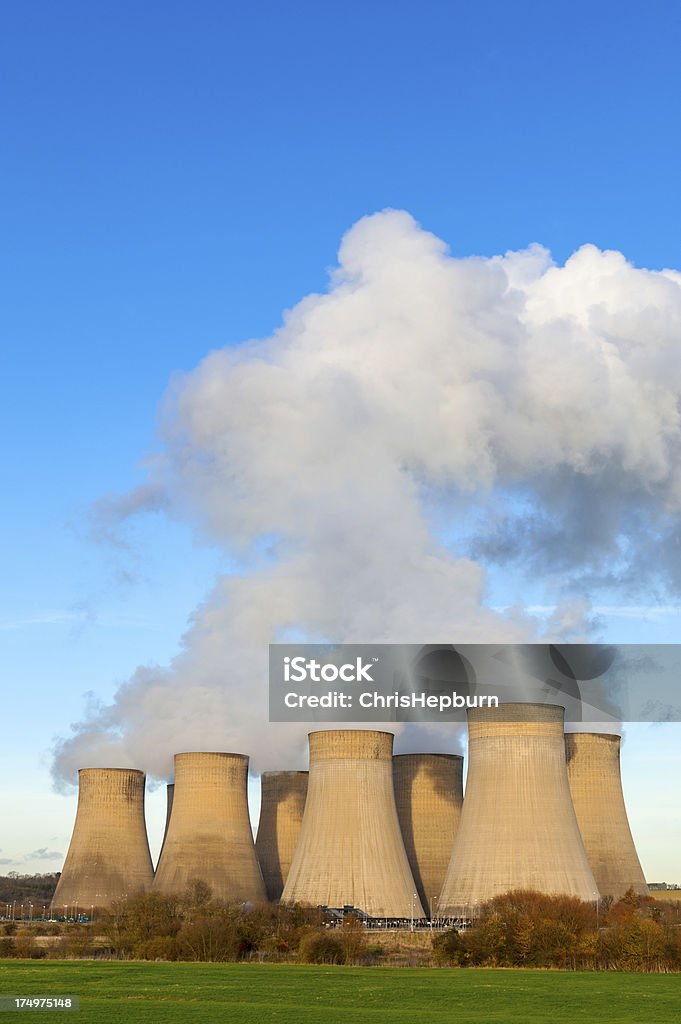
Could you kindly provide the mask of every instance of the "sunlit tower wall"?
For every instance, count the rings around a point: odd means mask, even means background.
[[[619,898],[631,888],[640,895],[649,895],[629,825],[622,787],[620,767],[620,751],[621,737],[615,734],[569,733],[565,737],[569,783],[576,814],[587,855],[601,895]]]
[[[590,902],[598,899],[598,889],[587,859],[569,789],[564,738],[564,710],[561,706],[529,703],[507,703],[494,708],[475,708],[468,711],[469,735],[468,775],[462,814],[440,900],[440,913],[451,917],[475,912],[477,906],[497,895],[519,889],[573,896]]]
[[[387,732],[356,730],[315,731],[309,735],[310,755],[308,793],[299,839],[281,899],[286,904],[326,905],[334,907],[352,905],[375,917],[423,917],[423,912],[405,850],[396,810],[392,772],[393,735]]]
[[[274,771],[263,773],[261,777],[261,808],[255,848],[262,872],[268,899],[274,902],[280,898],[287,878],[302,824],[308,785],[308,773],[304,771]]]
[[[144,806],[145,774],[138,770],[118,768],[86,768],[79,771],[79,791],[76,818],[70,844],[62,872],[52,902],[55,913],[66,907],[68,915],[82,913],[89,914],[91,908],[108,908],[113,901],[136,895],[152,886],[153,870],[146,828]]]
[[[248,757],[241,754],[216,752],[206,753],[190,753],[175,754],[175,777],[171,815],[154,882],[154,890],[171,895],[186,891],[197,880],[210,886],[213,897],[228,902],[262,901],[266,899],[265,889],[256,856],[249,817],[247,795]]]
[[[393,772],[396,806],[405,848],[422,905],[433,917],[438,915],[438,901],[451,856],[454,840],[459,823],[463,799],[463,756],[447,754],[414,753],[393,756]]]

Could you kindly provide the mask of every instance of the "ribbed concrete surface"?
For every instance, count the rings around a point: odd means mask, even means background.
[[[438,916],[438,901],[451,856],[454,840],[459,823],[463,799],[463,756],[446,754],[415,753],[393,756],[393,773],[397,813],[408,859],[423,907],[433,916]]]
[[[172,809],[174,793],[174,784],[171,783],[166,786],[167,792],[167,802],[165,826],[163,839],[157,865],[160,861],[160,860],[168,831]]]
[[[460,824],[440,899],[440,913],[456,915],[471,909],[496,895],[515,889],[528,889],[550,894],[565,894],[592,901],[599,892],[584,850],[569,790],[564,739],[564,708],[552,705],[517,703],[486,709],[469,710],[469,755],[468,778]]]
[[[280,898],[287,878],[302,824],[308,785],[308,773],[303,771],[264,772],[261,778],[261,805],[257,836],[255,846],[269,900],[274,901]]]
[[[307,800],[299,839],[282,896],[282,903],[333,906],[353,905],[376,917],[421,917],[423,913],[401,836],[395,803],[392,773],[393,734],[366,730],[334,730],[310,733],[310,769]]]
[[[145,777],[143,772],[130,769],[106,769],[91,768],[79,770],[79,790],[76,820],[67,856],[52,902],[56,912],[62,912],[67,905],[69,914],[74,913],[74,906],[81,913],[90,913],[90,907],[107,908],[115,900],[134,895],[150,887],[153,875],[144,814]]]
[[[620,768],[620,736],[610,734],[572,733],[565,736],[570,789],[577,818],[588,858],[602,896],[620,897],[630,888],[641,895],[648,895],[648,890],[630,830],[622,788]]]
[[[240,754],[216,752],[212,753],[183,753],[175,755],[175,776],[172,812],[154,883],[154,890],[174,895],[184,891],[197,879],[209,885],[215,898],[230,902],[261,901],[267,898],[255,852],[248,811],[247,792],[248,757]]]

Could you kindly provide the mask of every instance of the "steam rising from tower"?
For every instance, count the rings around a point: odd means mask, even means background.
[[[141,486],[125,495],[105,497],[98,508],[99,534],[110,537],[129,516],[162,509],[197,526],[200,534],[229,554],[240,552],[238,569],[221,578],[197,610],[177,656],[166,668],[144,666],[120,686],[112,701],[93,709],[57,749],[55,772],[63,780],[100,755],[141,766],[159,779],[167,776],[172,752],[204,745],[250,750],[258,771],[293,762],[303,737],[301,728],[267,730],[267,660],[258,653],[285,631],[344,642],[415,642],[449,639],[454,629],[470,641],[533,643],[545,625],[486,605],[487,566],[504,566],[546,586],[549,603],[559,602],[548,626],[555,640],[586,631],[590,597],[610,586],[608,552],[624,580],[681,589],[681,493],[678,340],[681,335],[681,274],[677,271],[634,268],[621,253],[583,246],[559,267],[541,246],[489,258],[459,259],[404,211],[391,210],[361,219],[344,237],[327,289],[301,299],[269,338],[210,352],[194,370],[175,380],[162,410],[160,447]],[[455,529],[456,550],[442,539]]]

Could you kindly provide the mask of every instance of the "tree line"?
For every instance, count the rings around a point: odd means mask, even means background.
[[[379,963],[390,957],[395,941],[410,941],[404,932],[389,936],[366,930],[359,919],[350,914],[335,928],[323,912],[298,906],[286,907],[274,904],[237,905],[215,900],[206,884],[197,881],[187,892],[175,898],[152,892],[115,904],[94,923],[34,924],[32,928],[13,921],[0,926],[0,957],[106,957],[135,960],[233,961],[252,960],[354,965]],[[428,934],[420,933],[415,940],[424,944],[417,963],[438,967],[540,967],[579,970],[606,970],[660,972],[681,971],[681,905],[659,903],[630,891],[620,901],[604,900],[597,905],[571,898],[520,891],[497,897],[483,906],[468,927],[433,933],[430,947]]]
[[[547,967],[577,970],[608,970],[650,972],[681,971],[681,928],[678,905],[662,904],[629,890],[619,901],[603,900],[598,904],[586,903],[574,898],[523,891],[511,892],[497,897],[485,904],[472,928],[463,931],[451,930],[436,937],[432,945],[435,963],[452,966]]]
[[[0,905],[4,903],[35,901],[33,902],[47,905],[51,902],[60,874],[59,872],[39,874],[22,874],[14,871],[5,876],[0,876]]]

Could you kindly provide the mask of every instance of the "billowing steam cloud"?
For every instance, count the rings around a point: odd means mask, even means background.
[[[93,710],[56,752],[56,775],[69,778],[78,765],[133,764],[161,777],[169,773],[173,751],[191,749],[243,750],[252,754],[256,770],[295,765],[304,747],[304,726],[267,726],[265,645],[272,640],[525,642],[537,638],[537,625],[527,616],[496,613],[486,606],[486,564],[519,563],[535,581],[561,579],[556,601],[593,594],[598,585],[645,583],[676,591],[681,586],[679,419],[681,388],[681,273],[635,270],[621,254],[584,246],[559,268],[541,246],[491,259],[456,259],[405,212],[388,211],[360,220],[344,238],[327,294],[308,296],[288,313],[273,337],[212,353],[170,389],[162,422],[163,449],[143,490],[106,503],[106,527],[142,507],[167,508],[192,520],[231,554],[240,571],[221,579],[193,617],[181,653],[167,669],[140,668],[109,706]],[[583,604],[566,601],[557,614],[570,628],[581,628]]]

